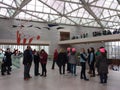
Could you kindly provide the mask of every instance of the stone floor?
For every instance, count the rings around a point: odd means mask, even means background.
[[[47,68],[48,70],[47,77],[41,77],[39,76],[35,77],[34,74],[34,69],[33,65],[31,68],[31,72],[32,78],[30,80],[26,81],[23,80],[23,64],[19,70],[16,70],[12,71],[12,74],[8,76],[9,75],[4,76],[0,76],[0,90],[120,90],[120,73],[119,71],[115,71],[109,70],[108,81],[108,83],[106,84],[100,84],[99,81],[99,76],[93,77],[89,77],[89,75],[86,76],[88,76],[90,80],[88,81],[81,80],[79,76],[80,72],[80,66],[77,67],[77,76],[72,76],[72,75],[67,73],[67,71],[65,75],[59,75],[58,71],[58,67],[56,65],[55,70],[52,70],[51,68],[51,62],[48,62]]]

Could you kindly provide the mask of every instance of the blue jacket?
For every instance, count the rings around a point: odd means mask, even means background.
[[[87,60],[87,54],[85,53],[81,53],[80,56],[80,62],[86,62]]]

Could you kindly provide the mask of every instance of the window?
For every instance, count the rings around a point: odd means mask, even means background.
[[[114,42],[107,42],[105,43],[105,47],[107,51],[107,55],[109,59],[120,59],[120,41],[116,41]]]

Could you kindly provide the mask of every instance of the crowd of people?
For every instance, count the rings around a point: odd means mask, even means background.
[[[24,51],[23,55],[23,59],[24,71],[24,80],[29,80],[31,78],[30,73],[30,69],[32,64],[32,60],[34,60],[34,65],[35,69],[34,67],[35,71],[34,69],[34,75],[37,76],[39,75],[42,76],[46,77],[47,75],[47,71],[46,67],[48,55],[43,48],[40,52],[35,50],[32,51],[32,48],[29,46],[26,47],[28,48]],[[42,70],[42,74],[39,73],[39,61],[41,64]]]
[[[81,49],[80,53],[79,57],[80,55],[80,59],[78,59],[78,57],[76,53],[76,49],[74,48],[67,48],[67,53],[63,50],[65,49],[60,49],[60,51],[58,54],[57,50],[55,50],[54,55],[53,64],[52,69],[54,69],[54,67],[55,61],[59,68],[59,73],[61,74],[65,74],[65,70],[66,70],[65,68],[67,63],[67,70],[69,74],[70,72],[73,76],[77,76],[76,71],[77,60],[79,60],[81,65],[80,79],[84,79],[85,81],[89,81],[89,80],[86,75],[86,63],[88,63],[89,67],[89,72],[88,72],[90,75],[90,77],[94,77],[96,76],[95,69],[96,67],[97,69],[97,75],[101,76],[100,77],[100,83],[107,83],[107,79],[108,69],[109,62],[107,58],[107,52],[104,47],[100,47],[97,51],[96,53],[93,47],[89,48],[87,52],[86,52],[84,48]]]
[[[60,75],[64,75],[66,73],[66,69],[68,74],[69,73],[74,76],[78,76],[76,72],[76,70],[77,62],[79,61],[81,66],[80,79],[84,79],[85,81],[89,81],[89,79],[86,75],[86,65],[88,62],[89,69],[88,73],[90,74],[90,77],[95,77],[96,75],[95,71],[97,67],[97,75],[101,76],[100,77],[100,82],[103,83],[107,83],[108,65],[109,63],[107,57],[107,52],[104,47],[99,47],[96,53],[93,47],[88,48],[87,53],[83,47],[80,51],[79,58],[78,57],[77,52],[75,48],[70,48],[70,47],[66,49],[66,50],[62,48],[58,51],[59,50],[55,49],[53,57],[53,63],[51,69],[54,70],[55,68],[55,63],[59,68],[59,73]],[[27,47],[23,54],[23,58],[24,72],[24,80],[29,80],[31,78],[30,71],[32,63],[33,60],[34,62],[34,75],[37,76],[39,75],[45,77],[47,76],[47,69],[46,67],[47,63],[48,55],[45,51],[44,49],[40,50],[41,51],[31,50],[33,49],[29,46],[27,46]],[[10,51],[9,47],[5,52],[5,54],[6,58],[4,59],[3,60],[2,68],[1,73],[3,75],[5,75],[4,66],[4,62],[7,74],[10,75],[11,67],[12,64],[11,55],[15,53],[10,52]],[[41,63],[42,71],[40,75],[39,68],[39,63]]]

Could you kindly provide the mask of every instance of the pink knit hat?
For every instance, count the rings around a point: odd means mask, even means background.
[[[100,48],[99,50],[101,53],[105,53],[105,49],[104,48]]]
[[[74,48],[72,48],[72,52],[76,52],[76,49]]]
[[[71,48],[69,47],[68,46],[67,51],[70,51]]]

